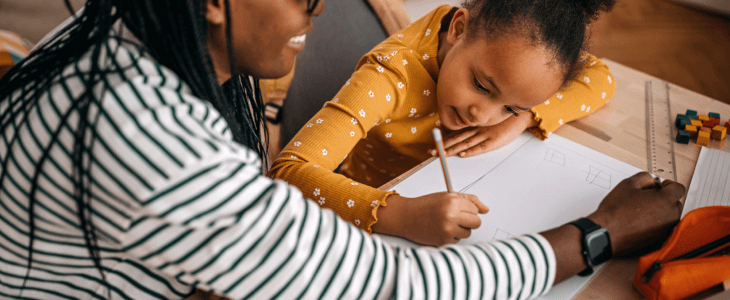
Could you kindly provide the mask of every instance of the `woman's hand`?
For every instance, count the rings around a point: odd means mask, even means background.
[[[479,201],[478,197],[468,194],[441,192],[414,198],[407,198],[396,195],[389,196],[386,200],[387,206],[380,207],[377,212],[378,221],[372,227],[373,231],[405,238],[424,245],[440,246],[457,242],[461,239],[468,238],[472,229],[478,228],[481,224],[481,220],[478,215],[488,213],[488,207]]]
[[[484,153],[495,150],[503,146],[517,138],[525,129],[539,125],[534,119],[534,114],[529,111],[525,112],[520,112],[518,116],[510,116],[502,122],[492,126],[480,127],[471,127],[452,133],[444,139],[445,156],[459,155],[461,157],[468,157]]]
[[[680,218],[684,202],[680,200],[685,196],[685,186],[667,179],[658,187],[653,177],[649,173],[643,172],[628,178],[617,185],[603,200],[596,211],[588,217],[598,224],[606,228],[610,235],[614,255],[636,254],[653,247],[658,247],[669,235]]]

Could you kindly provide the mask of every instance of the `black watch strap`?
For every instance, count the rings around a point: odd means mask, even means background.
[[[591,260],[591,254],[595,255],[595,253],[589,253],[591,245],[588,245],[589,242],[588,239],[589,234],[602,229],[602,227],[594,222],[587,218],[581,218],[576,220],[568,223],[575,226],[582,232],[582,254],[587,267],[577,275],[581,276],[587,276],[593,274],[593,266],[597,265],[607,260],[612,256],[610,242],[610,237],[608,237],[608,232],[604,231],[608,240],[608,246],[606,255],[601,255],[606,257],[606,259],[597,263]]]

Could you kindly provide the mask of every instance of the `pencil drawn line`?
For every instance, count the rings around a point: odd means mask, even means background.
[[[489,174],[516,153],[532,140],[536,138],[533,136],[524,143],[514,151],[511,153],[486,173],[465,187],[458,192],[463,193],[465,192],[478,182]]]

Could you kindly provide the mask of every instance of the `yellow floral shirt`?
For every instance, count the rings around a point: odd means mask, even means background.
[[[326,104],[298,133],[282,151],[269,172],[270,176],[282,179],[301,189],[304,195],[324,207],[331,208],[344,219],[370,232],[370,226],[376,222],[376,210],[381,205],[386,205],[385,198],[394,192],[381,191],[376,188],[432,156],[427,151],[433,148],[432,128],[441,126],[437,109],[436,86],[439,70],[437,55],[439,39],[438,35],[442,19],[454,7],[442,6],[387,39],[362,58],[352,76],[333,99]],[[540,127],[532,130],[543,139],[564,123],[580,118],[601,107],[613,95],[615,84],[607,66],[591,55],[586,55],[587,62],[584,72],[569,86],[532,110]],[[341,164],[338,174],[333,171]]]

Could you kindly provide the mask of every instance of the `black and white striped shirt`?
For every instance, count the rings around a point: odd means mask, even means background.
[[[92,218],[97,230],[104,272],[113,299],[185,299],[197,287],[235,298],[264,299],[388,299],[527,299],[546,293],[553,284],[556,270],[554,250],[542,236],[536,234],[485,244],[412,249],[394,248],[339,219],[332,211],[324,210],[284,182],[271,180],[260,174],[261,161],[254,151],[234,142],[226,122],[209,103],[192,95],[190,90],[174,73],[145,56],[141,56],[132,44],[118,44],[113,38],[106,46],[104,65],[121,71],[107,75],[95,91],[96,101],[89,113],[89,120],[97,120],[92,163]],[[86,89],[82,75],[91,63],[88,55],[66,68],[51,89],[44,92],[38,104],[24,111],[1,133],[0,158],[7,175],[0,184],[0,298],[49,299],[107,299],[107,292],[85,246],[73,195],[71,155],[78,112],[69,107]],[[41,168],[35,206],[36,226],[32,269],[24,291],[19,290],[27,270],[29,234],[29,197],[32,175]],[[0,113],[21,108],[17,94],[0,102]],[[38,161],[45,150],[50,152],[42,166]],[[55,130],[61,130],[55,143],[50,138]],[[67,122],[61,120],[69,112]]]

